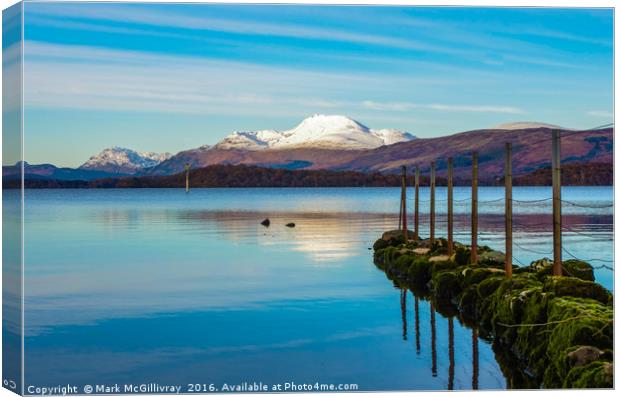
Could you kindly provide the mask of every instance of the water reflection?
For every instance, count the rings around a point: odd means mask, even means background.
[[[449,347],[448,354],[449,352],[449,363],[448,386],[448,390],[454,390],[454,368],[455,364],[454,355],[454,328],[453,317],[449,317],[448,320]]]
[[[402,327],[403,325],[402,336],[404,341],[407,341],[407,335],[408,331],[407,326],[407,317],[406,306],[407,290],[402,288],[400,298],[401,296],[401,305]]]
[[[478,387],[479,367],[478,341],[478,334],[475,328],[472,331],[472,389],[477,391]]]
[[[419,308],[419,298],[412,293],[412,295],[414,295],[415,301],[415,336],[416,352],[419,356],[421,350],[420,343],[420,329]]]
[[[437,339],[436,330],[435,311],[433,303],[431,301],[430,305],[431,337],[431,349],[432,359],[431,372],[433,377],[437,377],[437,350],[436,345]]]
[[[278,382],[283,373],[303,382],[309,373],[327,381],[359,381],[363,390],[431,390],[468,387],[471,379],[471,388],[492,389],[526,384],[528,378],[513,369],[510,359],[480,336],[481,342],[454,314],[431,302],[423,295],[400,290],[399,302],[384,275],[373,266],[369,248],[380,233],[397,225],[397,216],[386,212],[397,206],[398,195],[392,207],[392,190],[352,190],[323,193],[319,191],[211,191],[177,195],[168,191],[41,191],[29,196],[26,207],[27,248],[26,253],[26,361],[32,381],[88,381],[93,372],[112,383],[145,381],[154,377],[172,382],[202,380],[207,373],[211,380],[247,380],[247,376]],[[608,239],[612,234],[612,215],[590,216],[584,214],[565,217],[568,225],[584,233],[596,232]],[[502,247],[503,217],[481,212],[481,243]],[[545,245],[548,229],[531,227],[542,219],[539,215],[521,215],[515,219],[530,226],[515,226],[515,233]],[[583,252],[612,253],[610,242],[596,239],[593,244],[581,244]],[[468,357],[472,351],[472,369],[462,374],[453,357]],[[460,215],[454,228],[468,238],[469,218]],[[408,311],[414,306],[415,342],[408,336]],[[259,224],[266,216],[273,221],[268,229]],[[430,364],[433,377],[410,375],[427,371]],[[444,224],[438,223],[437,236],[445,235]],[[285,228],[287,222],[296,222],[296,228]],[[374,358],[374,366],[368,365],[367,357]],[[428,218],[421,216],[421,230]]]

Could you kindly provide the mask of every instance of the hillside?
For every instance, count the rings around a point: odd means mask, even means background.
[[[181,152],[157,166],[145,171],[142,175],[165,175],[182,171],[185,164],[189,163],[194,168],[217,164],[240,164],[293,169],[319,169],[393,173],[398,171],[402,165],[419,166],[427,173],[431,162],[436,160],[438,175],[446,175],[446,158],[453,156],[456,179],[470,179],[470,157],[472,151],[479,151],[480,179],[489,183],[502,176],[504,157],[504,143],[510,141],[513,145],[514,175],[523,175],[548,166],[551,158],[551,129],[546,127],[522,129],[490,129],[470,131],[442,137],[426,139],[416,139],[371,149],[351,150],[304,148],[253,150],[202,148]],[[613,163],[613,129],[607,129],[576,133],[571,130],[563,130],[562,153],[564,163],[583,162]]]

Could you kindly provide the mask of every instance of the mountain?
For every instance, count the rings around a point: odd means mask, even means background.
[[[479,154],[479,174],[481,179],[489,179],[503,177],[505,142],[511,142],[513,154],[513,172],[515,176],[526,174],[549,166],[551,161],[551,128],[545,127],[521,129],[490,129],[469,131],[447,136],[429,139],[420,139],[382,147],[363,153],[351,160],[339,165],[339,169],[373,172],[398,172],[402,165],[421,167],[423,172],[428,172],[431,161],[435,161],[438,175],[446,175],[446,158],[453,157],[455,177],[469,179],[471,174],[471,153],[476,150]],[[561,143],[562,163],[587,163],[592,162],[613,164],[613,128],[586,131],[560,130],[562,136]]]
[[[391,143],[392,130],[368,130],[365,135],[380,136],[388,144],[370,149],[346,149],[333,147],[291,146],[283,147],[279,146],[283,140],[277,139],[278,144],[265,142],[265,137],[255,135],[268,149],[247,150],[237,146],[202,148],[181,152],[144,173],[148,175],[168,175],[181,172],[187,162],[193,169],[218,164],[243,164],[274,168],[315,170],[320,169],[397,173],[402,165],[412,166],[417,165],[427,171],[431,161],[436,161],[438,174],[445,175],[447,157],[454,157],[455,177],[469,179],[471,151],[479,151],[480,179],[501,177],[504,165],[504,143],[510,141],[513,145],[513,171],[515,176],[532,172],[549,165],[551,160],[551,131],[556,128],[547,124],[531,128],[517,128],[518,125],[532,126],[528,123],[515,123],[499,128],[468,131],[436,138],[420,138],[402,142]],[[563,162],[590,162],[613,163],[613,129],[607,129],[579,132],[561,128]],[[319,126],[321,117],[306,120],[293,130],[296,137],[305,136],[308,125]],[[337,130],[342,131],[354,130],[353,137],[366,130],[353,121],[341,119],[346,126]],[[396,141],[401,138],[396,131]]]
[[[115,176],[119,176],[128,175],[95,170],[64,168],[60,168],[50,164],[44,164],[32,165],[24,162],[24,179],[51,180],[74,181],[78,180],[87,181]],[[3,180],[21,179],[21,161],[14,165],[2,167],[3,173]]]
[[[556,125],[538,122],[530,122],[526,121],[524,122],[514,122],[501,124],[493,127],[490,129],[512,130],[516,130],[536,128],[545,128],[554,129],[569,130],[569,129]]]
[[[167,175],[181,172],[187,163],[193,168],[198,168],[216,164],[249,164],[274,168],[293,169],[337,169],[342,163],[352,160],[365,151],[384,146],[416,139],[412,134],[394,129],[371,129],[348,117],[336,115],[315,115],[305,119],[293,129],[284,131],[266,130],[243,132],[237,131],[229,135],[212,147],[202,147],[181,152],[156,166],[139,174],[144,175]]]
[[[169,153],[162,153],[144,152],[140,153],[130,149],[118,147],[106,148],[98,154],[90,157],[90,159],[80,166],[79,169],[86,170],[94,170],[107,172],[115,174],[134,174],[147,168],[153,167],[173,156]]]
[[[393,129],[373,130],[350,118],[338,115],[321,115],[317,114],[303,120],[299,125],[292,129],[280,132],[275,130],[265,130],[245,132],[234,132],[215,145],[216,149],[255,150],[301,148],[312,148],[349,150],[370,149],[395,143],[415,139],[411,134]]]

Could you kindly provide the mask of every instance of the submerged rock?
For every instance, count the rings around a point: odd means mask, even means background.
[[[295,227],[296,226],[295,223],[291,222],[289,223],[288,223],[284,226],[291,228]]]
[[[269,218],[267,218],[263,220],[260,224],[266,227],[269,227],[270,223],[270,222]]]

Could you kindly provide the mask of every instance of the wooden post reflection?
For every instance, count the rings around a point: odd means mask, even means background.
[[[455,371],[454,348],[454,330],[453,317],[449,317],[448,320],[449,344],[449,363],[448,386],[448,390],[454,390],[454,375]]]
[[[431,349],[432,357],[432,376],[435,377],[437,376],[437,362],[436,339],[436,332],[435,315],[435,311],[434,307],[432,303],[430,303],[431,328],[431,335],[432,351]]]
[[[472,390],[478,390],[479,366],[479,362],[478,339],[478,335],[477,330],[473,329],[472,332],[472,365],[473,369],[472,378]]]
[[[403,340],[407,341],[407,323],[406,306],[406,302],[407,290],[402,288],[401,293],[401,313],[402,323],[403,331],[402,329],[403,336]]]
[[[415,300],[415,325],[416,347],[416,353],[419,354],[421,350],[420,345],[420,331],[419,310],[419,298],[416,296],[414,296]]]

